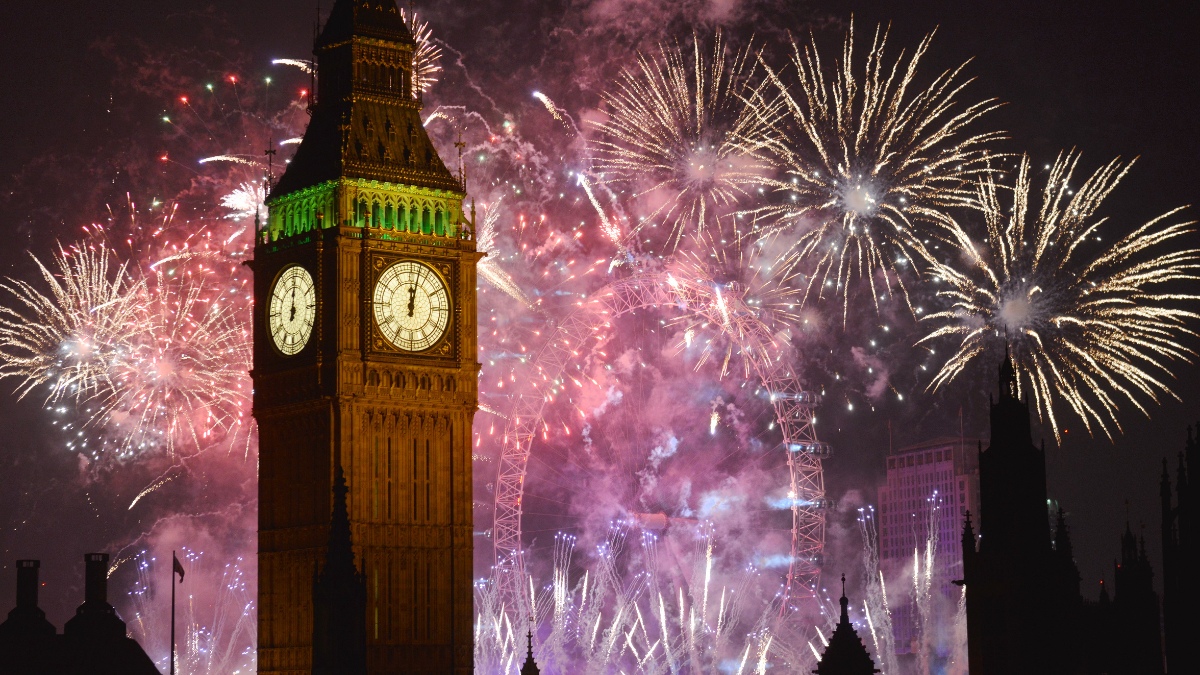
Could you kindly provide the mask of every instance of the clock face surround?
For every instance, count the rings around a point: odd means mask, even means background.
[[[414,260],[403,260],[386,267],[373,288],[372,296],[376,325],[387,340],[398,349],[409,352],[421,352],[433,347],[442,337],[448,328],[450,316],[450,301],[446,282],[432,267]]]
[[[280,272],[270,291],[267,322],[272,341],[277,350],[285,356],[295,355],[303,349],[311,336],[316,314],[316,291],[312,276],[303,266],[293,264],[286,267]]]

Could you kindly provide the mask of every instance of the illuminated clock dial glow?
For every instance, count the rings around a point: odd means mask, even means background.
[[[312,277],[306,269],[298,265],[290,265],[280,273],[271,290],[267,322],[273,343],[280,352],[286,356],[294,355],[300,352],[308,342],[312,332],[316,314],[316,292]]]
[[[377,281],[373,293],[374,316],[379,329],[388,341],[401,350],[415,352],[427,350],[440,340],[447,330],[450,317],[449,293],[442,277],[430,267],[422,263],[410,260],[396,263],[387,268]]]

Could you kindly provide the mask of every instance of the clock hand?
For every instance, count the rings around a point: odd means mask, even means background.
[[[291,296],[291,306],[289,322],[294,321],[296,313],[295,298],[295,289],[293,289]]]
[[[408,313],[408,317],[413,317],[414,313],[415,305],[415,293],[416,291],[415,284],[408,289],[409,299],[407,305]]]

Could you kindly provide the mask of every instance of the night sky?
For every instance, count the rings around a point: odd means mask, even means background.
[[[1031,2],[817,3],[780,9],[753,3],[757,33],[771,38],[788,29],[803,33],[815,25],[819,39],[837,38],[852,15],[861,32],[891,20],[893,49],[914,45],[934,26],[939,30],[923,69],[926,76],[971,58],[972,94],[1008,102],[987,124],[1009,133],[1003,149],[1029,152],[1036,166],[1051,161],[1060,150],[1080,149],[1087,172],[1116,156],[1141,158],[1103,210],[1119,227],[1139,224],[1178,205],[1197,203],[1200,168],[1195,104],[1199,101],[1196,10],[1185,14],[1157,3]],[[63,158],[110,150],[112,140],[138,134],[137,129],[111,127],[109,113],[117,68],[107,54],[120,53],[123,45],[143,43],[152,49],[194,48],[216,52],[231,45],[260,65],[274,58],[310,56],[313,5],[290,1],[181,3],[117,0],[110,2],[8,3],[0,36],[1,90],[0,135],[0,271],[23,277],[31,272],[25,249],[46,255],[55,240],[96,215],[72,213],[62,205],[84,203],[79,186],[91,170],[72,171]],[[59,626],[82,597],[80,554],[136,531],[141,524],[123,514],[125,500],[91,493],[73,480],[75,460],[65,452],[37,406],[0,396],[0,612],[13,605],[12,559],[43,558],[43,579],[71,589],[47,590],[43,606]],[[1182,400],[1151,407],[1149,421],[1127,405],[1121,418],[1126,432],[1114,442],[1088,436],[1069,419],[1064,445],[1055,448],[1049,431],[1034,432],[1047,437],[1049,491],[1068,511],[1086,596],[1095,597],[1099,578],[1112,579],[1112,565],[1127,518],[1135,533],[1144,533],[1154,566],[1159,568],[1158,483],[1161,457],[1170,456],[1172,472],[1188,426],[1200,418],[1200,368],[1180,363],[1173,386]],[[964,404],[966,435],[986,434],[986,389],[964,396],[922,396],[905,411],[883,405],[854,419],[830,410],[821,431],[838,452],[826,465],[826,484],[834,497],[854,488],[872,491],[882,475],[891,419],[894,447],[958,432],[958,406]],[[497,73],[539,63],[538,36],[563,17],[600,2],[488,2],[421,3],[417,6],[445,42],[464,51],[466,62]],[[149,106],[142,122],[150,130],[161,112]],[[31,176],[59,176],[62,180],[30,184]],[[153,131],[145,131],[145,153],[153,153]],[[56,161],[64,168],[45,173],[36,169]],[[1200,338],[1185,344],[1200,350]],[[979,381],[994,386],[991,373]]]

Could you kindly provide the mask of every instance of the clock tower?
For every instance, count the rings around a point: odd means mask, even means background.
[[[472,569],[471,424],[477,406],[476,263],[473,217],[463,217],[464,181],[446,168],[427,136],[420,117],[421,95],[413,80],[414,38],[393,0],[337,0],[315,44],[318,85],[310,125],[284,175],[270,189],[267,218],[259,224],[254,255],[254,411],[260,438],[259,499],[258,672],[308,674],[313,668],[314,578],[326,562],[337,468],[344,472],[346,512],[359,584],[365,591],[365,645],[369,673],[468,673],[472,671]]]

